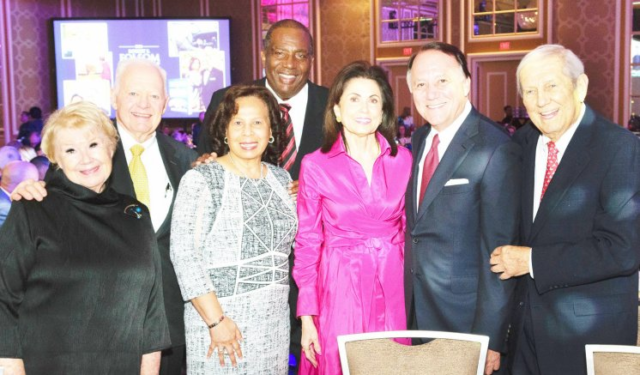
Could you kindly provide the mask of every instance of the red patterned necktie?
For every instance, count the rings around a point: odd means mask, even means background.
[[[285,139],[285,143],[286,147],[282,153],[280,166],[289,171],[291,167],[295,161],[297,154],[296,143],[294,133],[293,125],[291,120],[289,110],[290,112],[291,106],[286,103],[281,103],[281,107],[286,130]]]
[[[431,147],[426,156],[424,162],[421,181],[420,197],[419,201],[419,205],[421,205],[426,191],[429,183],[437,167],[439,162],[438,152],[439,138],[437,133],[433,139]]]
[[[543,185],[540,199],[542,200],[549,185],[551,180],[555,173],[558,166],[558,158],[557,160],[558,151],[553,141],[549,141],[547,144],[548,147],[547,164]]]

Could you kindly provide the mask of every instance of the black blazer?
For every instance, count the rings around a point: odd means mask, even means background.
[[[489,256],[497,246],[513,243],[517,240],[520,196],[520,147],[509,139],[508,135],[491,120],[472,109],[457,132],[442,158],[430,182],[422,204],[418,210],[416,197],[419,161],[424,151],[426,139],[431,129],[428,125],[418,129],[413,136],[413,169],[406,195],[407,234],[405,256],[405,279],[406,301],[411,304],[407,308],[412,329],[437,330],[488,335],[490,339],[489,347],[495,351],[504,351],[512,296],[515,283],[502,281],[490,271]]]
[[[171,207],[163,223],[156,233],[157,240],[161,258],[163,281],[163,290],[166,314],[168,322],[172,346],[185,345],[184,318],[184,301],[181,294],[174,269],[170,259],[170,228],[174,201],[181,178],[190,168],[197,155],[193,150],[156,130],[156,137],[162,158],[173,189],[173,197]],[[135,197],[135,192],[121,141],[119,141],[113,158],[112,186],[117,192]]]
[[[640,141],[632,133],[600,116],[587,106],[585,113],[550,183],[534,220],[533,215],[533,201],[536,145],[541,134],[533,125],[526,125],[513,136],[522,145],[523,155],[522,236],[523,244],[532,248],[532,263],[534,279],[526,274],[518,280],[518,296],[514,324],[517,333],[522,331],[524,310],[530,309],[539,368],[542,374],[586,374],[585,344],[635,345],[637,332],[638,298],[638,269],[640,265]]]
[[[298,180],[301,161],[305,155],[314,151],[321,147],[323,139],[323,130],[324,112],[326,107],[328,96],[328,89],[308,81],[309,93],[303,128],[303,132],[296,159],[289,172],[293,180]],[[214,93],[207,109],[197,149],[200,155],[212,152],[211,137],[209,126],[220,103],[229,87],[226,87]],[[266,78],[251,82],[252,85],[265,86]]]

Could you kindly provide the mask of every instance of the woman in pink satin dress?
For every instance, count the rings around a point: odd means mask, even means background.
[[[300,365],[300,374],[341,374],[337,342],[337,335],[377,331],[406,330],[403,278],[405,217],[404,196],[411,171],[411,154],[405,147],[397,147],[394,141],[397,126],[391,88],[382,69],[365,62],[355,62],[343,68],[337,77],[330,91],[324,126],[325,141],[321,149],[303,158],[299,181],[298,204],[299,229],[296,238],[293,276],[299,288],[297,312],[302,321],[302,346],[304,355]]]

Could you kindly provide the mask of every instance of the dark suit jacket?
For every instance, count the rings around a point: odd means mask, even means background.
[[[11,205],[11,200],[9,196],[3,191],[0,190],[0,227],[2,226],[9,212]]]
[[[298,180],[301,161],[305,155],[318,149],[322,145],[323,135],[322,131],[325,111],[328,95],[328,90],[324,87],[316,85],[308,80],[309,93],[303,128],[303,132],[296,159],[289,172],[293,180]],[[211,136],[209,127],[210,123],[213,119],[214,115],[228,88],[228,87],[215,92],[212,97],[206,113],[198,147],[198,152],[200,155],[212,152],[211,143]],[[265,86],[266,77],[250,83],[259,86]]]
[[[170,258],[170,228],[174,201],[181,178],[190,169],[191,163],[196,159],[196,153],[177,141],[157,131],[156,136],[161,155],[170,181],[173,188],[173,196],[172,205],[163,224],[156,233],[157,240],[161,258],[162,268],[164,300],[172,346],[185,345],[184,319],[184,303]],[[119,140],[113,159],[112,186],[117,192],[135,197],[135,192],[130,175],[126,158],[121,142]]]
[[[419,161],[425,147],[425,141],[431,129],[427,126],[417,129],[412,139],[414,161],[412,177],[406,193],[407,235],[405,258],[406,301],[414,306],[407,306],[411,328],[489,335],[490,339],[489,347],[496,351],[503,351],[508,327],[508,317],[514,284],[502,281],[490,271],[489,257],[492,251],[498,246],[512,243],[517,240],[520,194],[520,149],[497,124],[472,109],[453,139],[434,173],[421,206],[417,209],[416,195]],[[451,179],[467,179],[468,183],[444,186]]]
[[[529,124],[516,133],[515,140],[522,145],[523,155],[522,236],[523,244],[532,248],[532,266],[535,279],[526,274],[519,281],[515,329],[522,330],[524,309],[530,309],[539,368],[542,374],[586,374],[585,344],[603,344],[636,345],[638,298],[638,268],[640,264],[640,141],[633,134],[603,118],[587,107],[584,117],[570,142],[540,205],[534,221],[533,214],[535,153],[540,132]]]

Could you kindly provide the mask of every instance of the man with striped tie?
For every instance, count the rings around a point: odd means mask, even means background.
[[[287,143],[279,164],[288,171],[294,181],[291,187],[291,192],[297,192],[297,182],[302,158],[307,154],[317,150],[322,144],[323,135],[322,130],[324,115],[328,94],[328,90],[309,81],[309,75],[314,56],[314,41],[308,29],[300,23],[291,19],[285,19],[273,24],[265,36],[262,60],[267,76],[251,83],[260,86],[266,86],[282,106],[283,114],[287,123]],[[197,150],[200,155],[212,153],[211,133],[208,127],[228,87],[215,92],[207,109]],[[299,363],[301,332],[300,322],[296,317],[296,311],[298,288],[292,279],[290,285],[291,331],[291,350]],[[290,266],[293,266],[293,251],[290,260]]]
[[[584,103],[589,81],[582,62],[573,52],[560,45],[543,45],[526,54],[517,68],[518,90],[532,122],[517,131],[513,138],[523,147],[523,171],[521,227],[521,246],[505,245],[495,249],[491,258],[492,269],[504,280],[519,278],[509,351],[511,373],[519,375],[583,375],[587,373],[585,344],[635,345],[637,336],[638,270],[640,262],[640,141],[631,132],[607,120]]]
[[[314,41],[308,29],[296,20],[286,19],[277,22],[270,28],[265,37],[262,58],[266,73],[265,77],[252,82],[252,84],[267,87],[282,106],[284,115],[288,121],[287,136],[288,141],[281,164],[290,173],[293,180],[297,181],[302,157],[320,147],[322,143],[322,127],[327,98],[328,90],[309,81],[309,75],[314,56]],[[208,127],[228,87],[215,92],[207,109],[197,152],[201,155],[211,153],[211,133]]]

